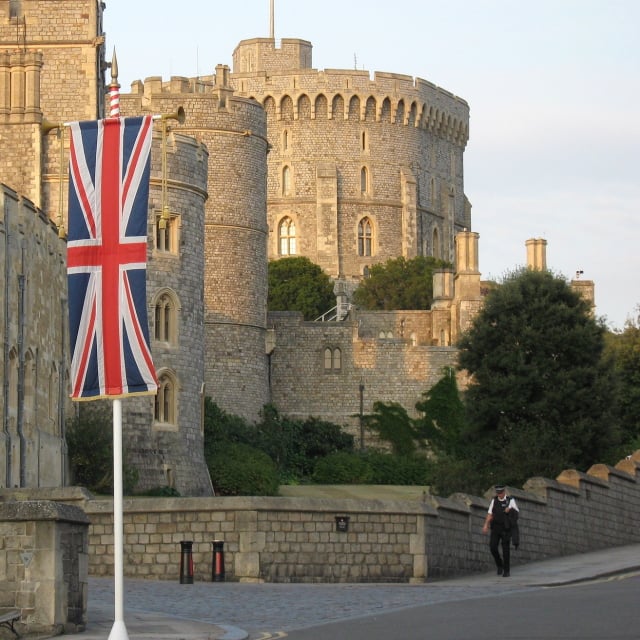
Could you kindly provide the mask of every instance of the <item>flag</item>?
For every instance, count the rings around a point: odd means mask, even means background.
[[[150,352],[146,300],[147,217],[152,129],[152,116],[111,119],[70,123],[69,190],[67,261],[70,340],[72,356],[71,368],[72,399],[88,399],[157,393],[157,379]]]

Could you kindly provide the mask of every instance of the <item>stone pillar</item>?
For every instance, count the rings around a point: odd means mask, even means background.
[[[40,70],[42,66],[42,54],[38,52],[30,52],[25,61],[26,74],[25,79],[26,84],[25,91],[25,113],[29,118],[29,120],[35,116],[40,114]]]
[[[10,71],[11,86],[10,107],[11,111],[10,116],[10,122],[22,122],[23,120],[25,101],[25,78],[24,55],[20,53],[13,56],[13,59]]]
[[[10,99],[11,93],[10,89],[11,85],[10,68],[10,58],[8,53],[0,51],[0,121],[5,121],[10,112]]]
[[[88,592],[88,539],[89,519],[80,507],[48,501],[33,500],[0,503],[0,539],[4,541],[0,554],[0,581],[3,585],[4,601],[8,607],[21,611],[21,618],[15,629],[22,635],[35,634],[47,637],[64,633],[73,633],[85,630]]]

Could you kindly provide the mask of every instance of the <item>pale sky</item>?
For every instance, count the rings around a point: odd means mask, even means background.
[[[482,277],[496,279],[526,262],[525,241],[530,238],[546,238],[548,268],[570,279],[581,269],[583,278],[595,281],[596,313],[612,328],[621,329],[628,317],[636,318],[640,297],[640,234],[634,216],[640,216],[640,10],[637,0],[413,0],[396,3],[376,0],[325,0],[318,2],[275,0],[274,38],[300,38],[312,42],[314,69],[360,69],[398,73],[423,78],[465,99],[470,105],[470,137],[465,153],[465,192],[472,204],[472,229],[480,234],[479,252]],[[132,80],[153,77],[211,75],[217,63],[232,66],[232,51],[242,39],[270,36],[269,0],[244,0],[232,3],[207,0],[107,0],[104,22],[108,52],[117,51],[121,92],[127,93]]]

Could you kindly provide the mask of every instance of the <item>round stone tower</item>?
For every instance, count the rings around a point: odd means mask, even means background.
[[[267,285],[266,160],[268,148],[265,111],[255,100],[235,97],[228,80],[229,68],[220,64],[211,80],[201,80],[176,77],[164,83],[159,77],[133,83],[131,94],[120,94],[121,113],[173,113],[182,105],[186,114],[185,123],[171,125],[175,130],[192,137],[206,146],[209,153],[209,166],[203,235],[194,239],[194,246],[184,245],[182,251],[198,251],[201,244],[204,248],[204,313],[205,393],[222,408],[250,420],[256,420],[262,407],[269,402],[268,362],[265,349]]]
[[[372,264],[396,257],[435,256],[454,262],[456,233],[470,227],[470,207],[463,190],[463,153],[468,137],[469,108],[465,101],[428,82],[397,74],[351,70],[313,70],[310,42],[284,38],[278,47],[274,38],[257,38],[240,42],[234,53],[231,81],[237,95],[255,99],[266,108],[270,151],[268,158],[268,251],[270,259],[295,254],[306,255],[335,279],[343,280],[349,292]]]
[[[159,386],[157,396],[132,396],[122,400],[125,467],[135,469],[137,476],[135,491],[139,492],[159,487],[172,487],[185,496],[212,496],[212,486],[204,456],[203,419],[204,361],[204,306],[203,295],[204,249],[202,245],[207,176],[207,152],[205,147],[192,138],[168,130],[165,138],[165,122],[155,122],[152,145],[147,244],[147,303],[151,349]],[[111,411],[110,401],[83,403],[89,411],[100,407],[107,413]]]

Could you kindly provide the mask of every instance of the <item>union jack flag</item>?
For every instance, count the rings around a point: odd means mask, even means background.
[[[67,264],[69,299],[72,398],[94,400],[98,398],[157,393],[157,379],[150,352],[146,300],[147,215],[150,165],[149,158],[152,135],[152,116],[145,116],[70,123],[71,141],[70,147]]]

